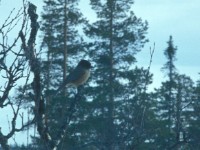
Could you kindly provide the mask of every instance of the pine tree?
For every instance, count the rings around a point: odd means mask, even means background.
[[[172,92],[175,85],[174,82],[174,77],[176,74],[176,70],[174,62],[176,59],[176,54],[177,48],[174,46],[172,36],[169,37],[168,45],[167,49],[164,52],[165,57],[166,55],[167,61],[165,65],[164,63],[164,67],[161,69],[165,70],[169,79],[167,83],[166,84],[167,88],[169,93],[165,95],[166,99],[168,102],[167,107],[166,105],[168,112],[168,119],[169,127],[168,125],[169,129],[170,129],[172,125],[172,119],[171,121],[173,110],[174,112],[173,107],[173,94]]]
[[[43,84],[45,88],[46,106],[46,120],[49,125],[49,130],[52,135],[53,139],[57,138],[66,123],[67,117],[70,116],[68,111],[71,104],[74,99],[74,91],[66,93],[66,89],[63,89],[57,97],[52,98],[52,94],[55,89],[62,84],[71,68],[77,64],[83,58],[84,50],[84,44],[83,40],[78,31],[81,26],[85,23],[85,19],[82,15],[78,8],[78,0],[45,0],[44,3],[45,3],[44,10],[42,14],[41,31],[42,29],[42,44],[41,49],[46,52],[46,60],[42,62]],[[64,141],[62,141],[61,148],[64,149],[70,148],[71,143],[76,143],[76,137],[74,138],[73,136],[76,132],[73,127],[74,121],[72,120],[69,125],[67,134]]]
[[[172,144],[175,139],[175,138],[172,131],[172,127],[174,126],[174,122],[173,121],[175,108],[176,96],[175,91],[174,93],[176,86],[175,81],[175,77],[177,74],[174,62],[176,59],[176,54],[177,48],[174,46],[172,36],[170,36],[169,39],[168,43],[167,41],[168,47],[165,49],[164,54],[167,59],[167,61],[162,69],[164,71],[165,71],[168,78],[169,79],[165,82],[163,82],[161,88],[156,91],[157,95],[157,98],[159,102],[158,109],[158,119],[161,120],[160,127],[161,128],[160,131],[159,136],[162,137],[158,139],[161,146],[165,148]]]
[[[44,70],[45,68],[49,69],[51,76],[50,76],[52,84],[50,88],[60,85],[65,78],[69,69],[67,69],[67,64],[75,65],[78,63],[77,58],[81,57],[84,52],[83,45],[84,43],[82,38],[79,34],[78,30],[78,26],[84,24],[85,20],[77,7],[78,7],[78,0],[45,0],[44,11],[42,15],[43,20],[41,23],[41,28],[43,37],[42,44],[42,51],[46,50],[47,54],[47,62],[50,63],[49,67],[44,66]]]
[[[142,83],[148,77],[148,85],[150,77],[145,76],[146,71],[141,69],[132,69],[131,67],[136,61],[135,54],[140,51],[143,46],[147,41],[145,37],[147,29],[147,22],[143,22],[141,19],[136,17],[134,13],[130,9],[133,1],[127,0],[123,1],[117,0],[113,0],[99,1],[91,0],[91,6],[96,12],[98,17],[96,22],[88,26],[85,30],[86,35],[90,37],[93,41],[89,44],[91,57],[95,63],[95,69],[92,74],[92,88],[90,88],[88,95],[91,96],[92,102],[92,114],[88,115],[87,124],[91,124],[90,135],[86,135],[87,141],[93,141],[93,145],[98,149],[106,149],[110,150],[128,147],[130,139],[129,134],[134,135],[133,131],[135,131],[136,126],[141,123],[141,117],[144,110],[140,108],[140,118],[138,114],[138,123],[133,124],[130,122],[135,121],[132,115],[137,112],[139,108],[135,108],[134,112],[129,112],[131,116],[126,115],[127,109],[131,109],[134,102],[138,103],[147,96],[143,96],[141,91],[144,86]],[[127,120],[131,123],[126,124]],[[137,106],[141,108],[141,105]],[[133,143],[129,144],[133,146]],[[126,127],[122,127],[126,125]]]
[[[56,78],[54,71],[57,68],[55,62],[54,64],[56,58],[54,53],[59,50],[58,49],[57,31],[56,27],[58,26],[58,22],[59,22],[57,18],[59,18],[58,10],[56,9],[58,4],[57,5],[56,1],[48,0],[44,0],[45,7],[44,5],[42,15],[43,20],[41,23],[40,28],[42,32],[42,41],[41,48],[46,54],[46,60],[43,60],[42,68],[44,77],[44,87],[45,85],[47,90],[49,90],[51,88],[55,81],[52,81],[52,79]]]
[[[160,122],[157,127],[158,128],[157,130],[158,138],[155,140],[158,146],[157,148],[162,149],[169,148],[167,149],[179,148],[185,144],[187,142],[182,139],[182,134],[185,134],[188,129],[187,126],[191,114],[190,113],[191,106],[186,105],[192,101],[193,85],[193,83],[191,79],[185,75],[181,75],[176,72],[176,68],[174,62],[176,59],[176,51],[177,49],[173,44],[172,36],[171,35],[168,42],[168,46],[164,53],[167,59],[167,62],[162,69],[167,73],[168,80],[162,83],[162,84],[159,90],[158,88],[156,92],[158,103],[157,112],[158,120],[160,120]]]

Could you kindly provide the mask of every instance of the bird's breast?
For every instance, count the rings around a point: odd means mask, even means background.
[[[81,78],[74,83],[78,86],[83,84],[87,81],[90,76],[90,70],[85,70],[85,71],[81,77],[79,77]]]

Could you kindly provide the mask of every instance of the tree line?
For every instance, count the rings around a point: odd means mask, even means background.
[[[153,91],[148,92],[149,85],[153,83],[153,73],[150,72],[151,64],[155,47],[150,49],[151,57],[144,59],[149,59],[149,67],[147,68],[137,66],[136,56],[144,47],[148,40],[146,37],[148,30],[148,22],[143,20],[135,15],[131,8],[134,3],[133,0],[106,0],[102,1],[90,0],[90,6],[96,14],[97,18],[95,22],[90,23],[86,16],[83,15],[78,6],[80,0],[44,0],[43,10],[41,16],[41,21],[38,21],[38,15],[36,12],[36,6],[30,3],[24,3],[22,8],[15,14],[11,13],[0,28],[1,39],[0,44],[0,61],[1,81],[0,109],[4,109],[9,107],[12,111],[13,116],[9,122],[11,127],[9,132],[5,134],[0,129],[0,142],[2,149],[6,150],[11,149],[34,149],[44,150],[48,149],[73,150],[110,150],[183,149],[200,149],[199,143],[198,145],[200,129],[198,124],[200,119],[199,115],[200,85],[199,81],[195,82],[188,76],[184,74],[179,74],[175,65],[177,48],[174,44],[173,37],[169,36],[164,53],[166,61],[162,68],[163,74],[168,78],[162,82],[161,86]],[[76,65],[82,59],[88,59],[92,64],[91,77],[87,83],[77,89],[73,88],[64,88],[59,94],[55,96],[55,91],[59,87]],[[10,146],[8,142],[16,132],[21,132],[35,126],[37,130],[38,136],[31,136],[32,142],[25,146]],[[11,38],[10,33],[17,25],[21,25],[19,33],[13,42],[8,42],[7,38]],[[29,109],[32,117],[26,123],[20,109]],[[38,36],[41,42],[40,48],[35,47]],[[16,123],[18,118],[22,122],[20,128]],[[25,81],[23,85],[17,85],[21,80]],[[12,92],[14,88],[16,92],[13,96]],[[39,37],[38,30],[42,31]]]

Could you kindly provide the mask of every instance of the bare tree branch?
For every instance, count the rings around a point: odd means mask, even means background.
[[[78,87],[77,92],[67,111],[67,114],[58,134],[58,138],[55,141],[55,143],[54,150],[56,150],[59,145],[60,144],[61,144],[67,133],[67,131],[69,124],[73,117],[73,115],[75,111],[75,107],[80,99],[81,99],[81,87]]]
[[[8,117],[8,120],[9,132],[5,134],[2,133],[1,128],[0,129],[0,141],[1,147],[5,150],[9,150],[8,139],[14,136],[15,133],[23,130],[35,122],[35,118],[28,120],[30,121],[24,122],[24,118],[22,114],[20,117],[20,112],[22,104],[22,99],[16,104],[15,105],[12,101],[15,99],[9,97],[11,92],[17,84],[17,82],[21,79],[25,79],[26,77],[26,83],[24,84],[27,84],[30,74],[26,75],[25,74],[25,70],[27,69],[27,65],[26,60],[24,57],[22,49],[18,48],[19,49],[17,52],[15,47],[18,43],[20,35],[17,35],[17,37],[11,43],[9,39],[8,41],[10,31],[14,29],[19,23],[19,21],[22,21],[21,30],[22,31],[25,27],[27,23],[27,16],[26,9],[27,6],[24,2],[24,7],[19,9],[20,10],[16,12],[18,13],[13,17],[15,8],[12,10],[8,17],[2,25],[1,24],[0,31],[1,40],[0,43],[0,66],[1,76],[0,76],[2,83],[1,81],[0,92],[0,108],[2,108],[6,107],[11,109],[12,117],[10,122]],[[21,119],[21,126],[17,128],[16,123],[18,119]],[[24,88],[23,93],[25,90]]]

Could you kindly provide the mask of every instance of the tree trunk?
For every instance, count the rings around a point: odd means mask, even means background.
[[[67,18],[68,20],[67,14],[68,16],[67,11],[67,0],[65,0],[64,7],[64,29],[63,27],[64,33],[63,31],[64,36],[64,40],[63,55],[64,58],[63,63],[63,84],[66,78],[67,68]],[[65,87],[63,88],[64,94],[66,94],[65,91],[66,88]]]

